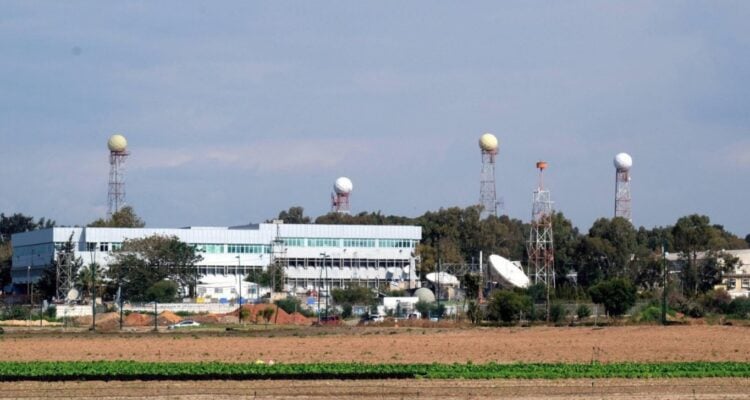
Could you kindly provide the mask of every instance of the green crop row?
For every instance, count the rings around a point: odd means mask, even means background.
[[[646,363],[580,364],[372,364],[348,363],[285,364],[265,365],[210,362],[202,363],[157,363],[126,361],[96,361],[92,362],[0,362],[0,381],[35,380],[40,381],[91,380],[195,380],[226,379],[237,380],[270,379],[404,379],[415,378],[442,379],[553,379],[579,378],[667,378],[750,377],[750,363],[724,362]]]

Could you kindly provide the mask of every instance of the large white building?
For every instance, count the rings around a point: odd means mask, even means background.
[[[215,302],[235,298],[240,286],[240,277],[266,268],[272,261],[277,260],[285,266],[285,289],[293,292],[342,287],[354,284],[370,287],[378,287],[384,285],[414,288],[418,280],[416,274],[416,247],[421,238],[421,226],[388,226],[285,224],[280,222],[236,227],[193,227],[176,229],[116,228],[94,228],[90,227],[54,228],[16,234],[12,236],[13,253],[12,274],[14,284],[24,285],[30,280],[35,281],[49,264],[58,250],[71,238],[75,248],[75,256],[80,258],[87,264],[94,261],[105,267],[114,259],[113,254],[125,240],[146,237],[153,235],[176,236],[179,240],[195,246],[204,259],[199,263],[200,278],[198,288],[199,301]],[[258,295],[253,285],[243,283],[242,288],[243,297]]]

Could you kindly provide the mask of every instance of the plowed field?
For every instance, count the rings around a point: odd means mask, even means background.
[[[250,362],[259,359],[288,363],[309,362],[421,363],[486,362],[549,362],[586,363],[594,360],[602,362],[711,361],[750,361],[750,328],[726,326],[635,326],[598,329],[587,327],[565,328],[486,328],[464,329],[382,328],[307,328],[284,332],[271,331],[254,335],[232,334],[206,334],[199,332],[184,332],[149,334],[95,334],[87,333],[65,334],[7,334],[0,338],[0,352],[7,361],[40,360],[106,360]]]

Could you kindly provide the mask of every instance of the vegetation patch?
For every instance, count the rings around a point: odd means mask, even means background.
[[[540,363],[518,364],[499,364],[495,363],[479,364],[378,364],[344,363],[280,364],[270,365],[261,362],[240,364],[215,362],[205,363],[160,363],[125,361],[98,361],[94,362],[0,362],[0,381],[60,381],[93,380],[231,380],[288,379],[300,380],[321,379],[412,379],[416,378],[439,379],[566,379],[599,378],[692,378],[726,377],[750,378],[750,363],[724,362],[574,364],[550,364]]]

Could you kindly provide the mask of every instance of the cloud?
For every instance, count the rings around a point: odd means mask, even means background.
[[[360,157],[367,157],[373,147],[373,143],[365,139],[324,139],[290,140],[282,139],[257,141],[249,145],[198,147],[173,149],[159,148],[149,148],[137,151],[133,155],[134,159],[131,163],[131,168],[141,170],[160,168],[173,168],[191,166],[210,166],[263,173],[286,173],[301,169],[329,169],[340,165],[346,161]]]
[[[725,148],[722,156],[726,157],[731,167],[735,167],[743,169],[750,169],[750,141],[746,141],[744,142],[738,143],[733,146]]]

